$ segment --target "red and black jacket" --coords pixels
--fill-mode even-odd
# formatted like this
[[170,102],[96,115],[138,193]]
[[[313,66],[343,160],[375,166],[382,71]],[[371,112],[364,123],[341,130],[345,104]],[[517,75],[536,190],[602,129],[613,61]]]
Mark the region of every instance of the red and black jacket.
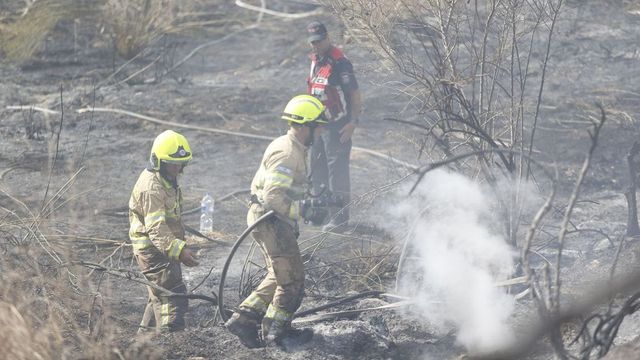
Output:
[[329,78],[334,73],[336,64],[339,60],[346,59],[343,53],[340,49],[333,47],[327,56],[320,58],[315,54],[311,54],[311,66],[309,76],[307,80],[308,88],[308,94],[315,96],[327,107],[327,118],[331,121],[335,121],[345,115],[345,111],[343,106],[338,87],[333,85],[329,84]]

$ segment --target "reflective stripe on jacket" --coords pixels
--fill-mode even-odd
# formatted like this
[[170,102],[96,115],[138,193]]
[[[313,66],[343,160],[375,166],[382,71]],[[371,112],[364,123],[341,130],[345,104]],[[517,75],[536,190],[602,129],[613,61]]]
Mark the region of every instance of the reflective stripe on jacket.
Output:
[[184,237],[185,233],[181,218],[182,195],[179,187],[174,187],[157,172],[144,170],[136,182],[129,201],[129,216],[130,226],[129,235],[134,252],[154,246],[170,258],[177,261],[180,254],[185,245]]
[[307,181],[306,147],[296,139],[291,129],[286,134],[277,138],[268,146],[263,156],[260,166],[251,183],[251,192],[256,195],[265,209],[275,211],[280,214],[295,220],[299,219],[299,211],[296,200],[302,199],[308,186]]
[[317,62],[320,60],[316,54],[311,54],[311,66],[309,76],[307,80],[308,86],[308,94],[315,96],[327,107],[326,113],[328,120],[336,120],[344,113],[344,109],[337,86],[329,86],[329,78],[333,72],[334,66],[336,62],[345,57],[340,49],[333,47],[322,64]]

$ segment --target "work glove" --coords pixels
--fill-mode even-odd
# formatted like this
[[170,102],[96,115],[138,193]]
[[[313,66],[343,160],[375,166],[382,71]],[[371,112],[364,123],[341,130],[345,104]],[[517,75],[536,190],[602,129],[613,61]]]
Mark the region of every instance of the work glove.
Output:
[[299,201],[300,216],[306,223],[311,223],[316,226],[321,225],[329,214],[329,211],[325,203],[316,199],[304,199]]

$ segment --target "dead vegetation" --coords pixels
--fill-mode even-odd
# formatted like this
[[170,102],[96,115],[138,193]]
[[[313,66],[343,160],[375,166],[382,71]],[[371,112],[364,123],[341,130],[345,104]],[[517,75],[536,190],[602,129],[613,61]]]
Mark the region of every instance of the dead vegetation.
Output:
[[5,14],[0,13],[0,53],[6,62],[20,64],[33,57],[42,47],[56,25],[62,21],[81,21],[92,23],[98,36],[104,33],[111,38],[114,48],[118,55],[126,59],[132,59],[151,44],[159,40],[164,35],[196,30],[216,29],[237,21],[220,13],[204,13],[199,10],[201,6],[200,1],[163,0],[159,1],[141,0],[126,1],[122,0],[39,0],[25,3],[23,7],[16,7],[8,10]]
[[[342,19],[350,36],[377,53],[388,67],[398,70],[407,80],[394,90],[408,98],[406,107],[414,109],[420,116],[410,121],[395,117],[386,120],[411,126],[419,132],[420,154],[427,163],[418,171],[419,179],[413,189],[426,173],[440,167],[447,167],[490,185],[499,200],[506,238],[521,251],[520,260],[542,319],[557,318],[561,313],[562,266],[563,252],[567,239],[588,230],[575,225],[572,217],[591,163],[607,113],[602,105],[585,109],[575,116],[587,119],[592,125],[589,134],[590,144],[580,170],[571,178],[572,190],[568,196],[557,194],[556,189],[560,181],[552,166],[535,161],[545,157],[535,153],[548,66],[556,36],[557,22],[565,4],[560,0],[446,2],[405,0],[391,1],[328,0],[329,4]],[[563,338],[559,322],[545,329],[557,356],[562,359],[573,358],[575,352],[581,352],[571,340]],[[547,237],[545,228],[554,228],[557,235],[550,240],[556,250],[555,260],[532,265],[532,245]],[[527,208],[527,186],[531,181],[548,198],[536,215]],[[543,220],[550,211],[554,212],[553,217]],[[402,255],[398,272],[403,271]],[[636,193],[633,185],[629,192]]]
[[[75,190],[74,186],[83,173],[82,159],[61,163],[59,142],[64,123],[64,114],[62,112],[55,128],[45,134],[48,145],[46,154],[39,154],[43,161],[41,172],[48,175],[47,187],[43,190],[41,202],[26,203],[0,187],[0,316],[0,323],[4,329],[0,338],[0,349],[5,357],[13,359],[63,359],[78,358],[78,353],[89,359],[157,358],[157,353],[152,349],[147,349],[144,337],[123,348],[116,344],[120,331],[110,316],[110,310],[102,301],[111,291],[102,271],[88,271],[85,267],[74,265],[79,250],[85,247],[101,247],[109,254],[101,261],[118,266],[120,261],[113,259],[127,247],[125,243],[105,237],[71,234],[68,229],[78,222],[79,212],[76,201],[83,195]],[[66,168],[72,175],[61,183],[55,182],[52,175],[60,167]],[[29,165],[22,160],[22,166]]]
[[[410,96],[408,107],[413,107],[420,116],[417,121],[409,122],[396,118],[389,121],[410,125],[421,133],[421,159],[427,163],[416,171],[422,175],[438,167],[449,167],[492,185],[501,197],[505,234],[522,252],[521,259],[543,319],[548,319],[537,336],[551,335],[558,356],[568,358],[583,350],[565,336],[563,322],[575,318],[562,312],[560,305],[562,284],[560,276],[564,242],[569,237],[579,236],[584,229],[572,221],[574,206],[580,201],[581,190],[607,109],[584,109],[586,122],[592,122],[591,143],[581,170],[575,173],[574,194],[562,199],[555,190],[558,180],[552,169],[542,177],[544,166],[535,161],[536,127],[555,20],[563,3],[555,1],[497,2],[336,1],[331,3],[339,10],[351,34],[411,79],[397,90]],[[145,358],[155,356],[135,346],[126,352],[114,348],[117,330],[101,305],[101,284],[104,274],[95,266],[91,275],[84,274],[78,267],[66,266],[73,257],[66,253],[71,238],[76,246],[84,240],[93,246],[99,243],[108,247],[107,256],[95,261],[114,269],[126,266],[121,261],[128,246],[122,241],[69,234],[45,221],[66,204],[64,196],[72,181],[54,193],[53,199],[44,199],[40,210],[20,204],[4,208],[1,240],[3,250],[1,266],[13,269],[0,274],[0,320],[3,326],[16,330],[0,335],[0,350],[14,358],[55,358],[81,349],[90,358]],[[306,266],[309,271],[308,293],[322,299],[330,291],[348,291],[383,290],[398,274],[399,248],[373,242],[365,233],[351,236],[320,235],[303,244]],[[178,2],[121,1],[109,0],[101,17],[115,37],[115,47],[122,57],[132,59],[164,34],[200,26],[202,21],[218,25],[225,23],[220,13],[204,17],[183,13]],[[31,3],[26,10],[4,22],[0,37],[0,45],[10,61],[21,61],[35,53],[47,34],[27,42],[24,48],[8,46],[28,35],[27,28],[46,33],[60,20],[84,15],[51,11],[37,26],[24,20],[31,16],[44,16],[35,4],[53,4],[44,0]],[[254,246],[246,259],[239,291],[240,297],[247,295],[265,272]],[[546,202],[536,213],[526,210],[521,185],[531,179],[545,192]],[[633,297],[619,313],[612,311],[605,339],[615,338],[615,325],[628,309],[635,309],[637,305]],[[43,134],[43,128],[29,114],[24,123],[28,138],[40,140],[55,133]],[[557,250],[557,257],[546,263],[534,261],[536,250],[550,245]],[[504,183],[496,180],[505,176],[512,181],[512,189],[504,191]],[[118,84],[124,83],[149,67],[145,67],[125,76]],[[167,61],[161,72],[172,69],[175,62]],[[604,354],[595,342],[585,344]],[[50,159],[56,142],[49,139]],[[638,217],[635,212],[629,221],[630,229]],[[546,45],[534,49],[533,43]],[[635,194],[635,184],[628,191]]]
[[[22,359],[51,359],[57,354],[64,354],[64,338],[60,320],[65,317],[53,305],[60,300],[60,294],[52,284],[54,279],[48,279],[37,273],[38,270],[28,272],[20,268],[10,271],[5,267],[2,271],[2,276],[0,284],[0,322],[5,330],[0,334],[2,352],[9,358]],[[7,260],[8,254],[4,253],[3,260],[7,265],[13,263]],[[24,260],[25,256],[13,253],[12,257]],[[28,273],[32,281],[23,280]],[[34,264],[29,264],[31,268]]]
[[19,12],[10,14],[4,19],[0,18],[0,53],[6,61],[20,63],[30,58],[38,51],[53,28],[62,20],[72,20],[76,18],[85,18],[97,15],[103,0],[40,0],[27,3],[26,7]]
[[[336,295],[337,289],[341,292],[357,292],[373,290],[384,290],[395,278],[395,273],[397,265],[398,250],[394,245],[378,241],[380,229],[375,229],[376,233],[370,233],[371,229],[363,229],[353,234],[342,235],[323,233],[301,239],[300,246],[305,265],[307,279],[306,292],[320,297],[327,293]],[[266,273],[266,266],[256,243],[252,243],[250,250],[244,258],[242,266],[242,273],[238,289],[238,299],[246,298],[258,284]]]
[[50,237],[44,234],[56,231],[56,226],[44,218],[43,213],[36,215],[24,205],[19,211],[2,206],[3,220],[0,226],[0,265],[0,323],[4,329],[0,338],[0,350],[7,359],[60,359],[77,358],[79,348],[84,358],[94,359],[153,358],[154,352],[145,348],[143,341],[134,344],[128,349],[121,349],[115,344],[119,331],[109,317],[109,310],[103,306],[102,298],[106,290],[99,288],[103,275],[98,274],[94,279],[79,267],[65,266],[66,261],[72,258],[65,251],[75,239],[62,237]]
[[[522,213],[523,194],[519,193],[521,183],[532,177],[530,161],[536,137],[536,129],[556,19],[562,7],[562,0],[451,2],[406,0],[398,1],[381,1],[335,0],[328,2],[336,11],[356,39],[376,52],[388,66],[395,68],[409,79],[406,85],[393,89],[400,94],[406,94],[410,100],[406,105],[420,114],[419,121],[409,121],[393,118],[387,120],[412,126],[423,135],[420,141],[420,157],[434,161],[451,159],[475,151],[477,156],[463,157],[449,163],[449,167],[491,184],[497,197],[501,197],[503,216],[509,241],[516,246]],[[499,180],[503,178],[511,178],[514,191],[503,192]]]
[[126,59],[131,59],[151,43],[163,35],[176,30],[177,23],[180,13],[181,0],[163,0],[159,1],[141,0],[128,1],[124,0],[106,0],[103,19],[113,33],[114,45],[118,54]]

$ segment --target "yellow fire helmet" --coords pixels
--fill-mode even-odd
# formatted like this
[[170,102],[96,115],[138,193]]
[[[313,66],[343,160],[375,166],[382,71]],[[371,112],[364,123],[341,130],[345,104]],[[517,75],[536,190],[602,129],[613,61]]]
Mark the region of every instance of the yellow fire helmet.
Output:
[[300,124],[318,123],[317,124],[327,123],[324,114],[325,107],[320,100],[310,95],[299,95],[294,97],[289,101],[284,110],[281,119]]
[[187,139],[182,135],[172,130],[166,130],[157,136],[154,141],[151,151],[150,162],[154,170],[159,170],[161,162],[181,164],[187,165],[192,158],[191,150]]

